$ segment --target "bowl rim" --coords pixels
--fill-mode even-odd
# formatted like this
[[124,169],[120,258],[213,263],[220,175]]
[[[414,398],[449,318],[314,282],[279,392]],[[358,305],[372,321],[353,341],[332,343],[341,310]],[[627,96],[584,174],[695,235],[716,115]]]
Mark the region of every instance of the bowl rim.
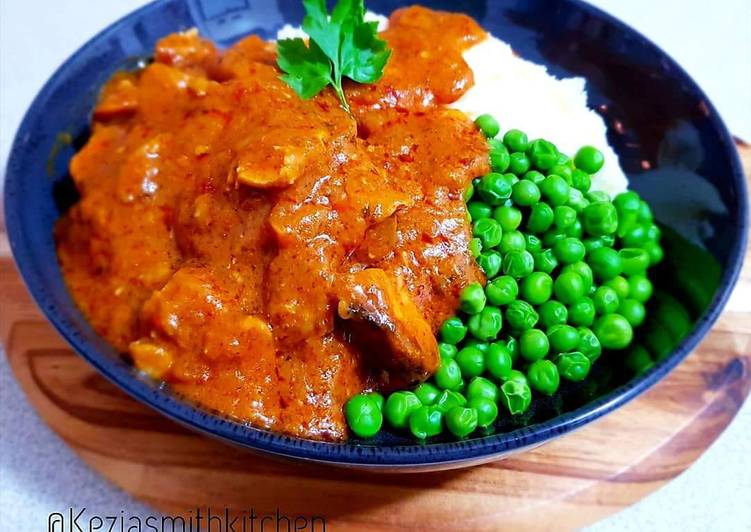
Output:
[[709,120],[719,134],[719,141],[728,148],[733,179],[739,193],[738,211],[734,214],[740,235],[733,243],[730,262],[709,305],[690,332],[670,354],[643,375],[578,408],[545,421],[510,431],[464,441],[386,446],[344,443],[319,442],[266,431],[216,414],[137,379],[129,368],[116,364],[73,330],[56,312],[55,306],[43,288],[43,279],[28,267],[32,261],[20,221],[19,204],[12,202],[14,160],[20,156],[21,147],[38,107],[49,95],[77,57],[94,43],[114,34],[134,20],[161,6],[181,0],[155,0],[125,15],[99,32],[80,47],[60,65],[34,98],[17,131],[8,158],[4,196],[6,229],[12,253],[27,288],[47,319],[71,346],[101,374],[129,395],[182,425],[250,449],[284,457],[333,465],[379,469],[434,467],[441,468],[460,467],[467,462],[475,463],[492,460],[505,453],[535,446],[584,426],[634,399],[650,388],[674,368],[694,349],[718,318],[737,281],[744,258],[749,228],[746,180],[733,140],[718,112],[704,92],[679,64],[649,39],[628,25],[605,12],[580,0],[565,0],[568,4],[589,15],[603,19],[646,44],[663,57],[694,93],[706,102]]

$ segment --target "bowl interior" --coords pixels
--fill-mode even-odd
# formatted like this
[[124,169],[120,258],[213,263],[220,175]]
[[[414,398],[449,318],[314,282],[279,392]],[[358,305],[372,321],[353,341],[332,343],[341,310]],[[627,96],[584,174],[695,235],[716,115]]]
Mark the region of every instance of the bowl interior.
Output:
[[[603,115],[609,128],[608,136],[634,189],[650,202],[662,228],[666,259],[657,271],[658,294],[651,303],[649,324],[639,333],[638,341],[660,361],[649,373],[636,377],[623,367],[623,356],[613,353],[599,359],[592,377],[580,385],[568,385],[552,398],[536,399],[527,415],[499,423],[495,434],[464,442],[437,442],[417,447],[398,434],[385,433],[376,441],[337,445],[309,442],[267,433],[216,416],[180,400],[163,387],[141,376],[92,330],[70,299],[57,264],[52,232],[55,221],[78,197],[66,169],[72,155],[86,142],[91,111],[100,87],[116,70],[136,68],[163,35],[193,27],[223,46],[253,32],[270,39],[284,23],[299,24],[303,14],[300,1],[250,2],[246,0],[166,0],[149,5],[108,28],[77,52],[49,81],[28,112],[15,141],[8,168],[6,187],[6,216],[13,252],[32,294],[56,327],[89,361],[128,392],[183,423],[262,450],[306,458],[356,464],[413,464],[442,463],[495,455],[532,445],[586,423],[643,391],[680,361],[712,324],[737,275],[747,230],[744,182],[732,141],[708,100],[682,70],[650,42],[608,16],[575,1],[535,0],[469,0],[460,6],[488,30],[509,43],[524,58],[546,65],[555,76],[586,76],[590,105]],[[368,0],[368,8],[384,14],[410,2],[398,0]],[[456,3],[448,0],[422,1],[433,8],[455,10]]]

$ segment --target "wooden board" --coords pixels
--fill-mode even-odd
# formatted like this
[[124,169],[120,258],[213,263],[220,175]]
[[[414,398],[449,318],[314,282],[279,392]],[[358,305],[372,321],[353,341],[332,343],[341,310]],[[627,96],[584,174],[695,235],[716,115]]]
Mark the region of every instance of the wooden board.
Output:
[[[276,461],[235,448],[184,429],[134,401],[107,382],[71,350],[41,316],[21,284],[8,253],[7,244],[0,233],[0,333],[15,375],[41,417],[94,469],[132,495],[167,513],[180,514],[199,507],[230,508],[236,511],[254,509],[257,514],[280,512],[287,515],[324,516],[332,530],[429,529],[433,530],[566,529],[584,526],[625,508],[666,483],[690,466],[732,420],[751,388],[751,313],[726,311],[698,349],[657,386],[638,399],[593,424],[539,448],[493,463],[464,470],[412,475],[378,475]],[[751,256],[748,252],[739,284],[751,288]],[[751,164],[751,147],[742,148],[746,162]]]

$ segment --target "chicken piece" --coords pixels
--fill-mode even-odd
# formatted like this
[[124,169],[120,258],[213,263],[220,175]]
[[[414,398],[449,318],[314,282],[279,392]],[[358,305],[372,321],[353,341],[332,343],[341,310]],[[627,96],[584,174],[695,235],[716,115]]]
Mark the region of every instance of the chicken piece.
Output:
[[437,369],[439,362],[437,343],[430,326],[413,301],[408,290],[397,277],[390,276],[384,270],[372,268],[341,276],[337,282],[338,316],[346,322],[353,334],[353,341],[357,342],[366,354],[369,364],[383,371],[382,379],[385,386],[391,388],[424,381]]

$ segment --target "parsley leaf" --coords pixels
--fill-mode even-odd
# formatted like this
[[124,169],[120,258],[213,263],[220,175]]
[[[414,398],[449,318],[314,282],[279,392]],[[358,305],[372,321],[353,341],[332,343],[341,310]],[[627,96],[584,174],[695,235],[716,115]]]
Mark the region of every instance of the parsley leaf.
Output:
[[285,74],[281,78],[304,99],[313,97],[330,84],[337,94],[344,109],[350,111],[342,87],[342,78],[347,77],[359,83],[374,83],[380,79],[391,52],[384,41],[378,37],[377,23],[364,21],[364,0],[339,0],[330,15],[326,9],[325,0],[302,0],[306,13],[302,27],[310,38],[308,46],[302,39],[287,39],[279,41],[277,63]]

